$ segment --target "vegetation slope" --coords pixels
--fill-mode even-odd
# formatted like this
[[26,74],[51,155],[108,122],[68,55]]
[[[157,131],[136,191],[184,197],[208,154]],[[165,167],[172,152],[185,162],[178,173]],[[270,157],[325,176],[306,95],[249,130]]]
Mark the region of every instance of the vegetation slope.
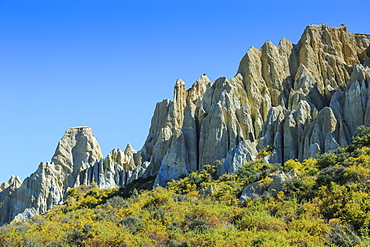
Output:
[[[245,163],[235,174],[225,174],[220,177],[215,176],[216,167],[222,162],[218,161],[199,172],[190,174],[180,180],[169,182],[166,187],[157,187],[149,191],[154,179],[139,180],[121,189],[100,190],[93,185],[70,189],[65,203],[52,209],[45,214],[36,216],[24,223],[12,223],[0,228],[0,246],[7,246],[357,246],[370,246],[369,228],[370,220],[370,127],[361,126],[351,145],[334,153],[324,154],[316,159],[309,159],[302,162],[290,160],[283,165],[265,163],[263,158],[269,151],[261,152],[258,160]],[[252,182],[261,181],[260,185],[267,185],[272,182],[271,174],[281,171],[296,173],[296,177],[284,182],[282,191],[253,196],[244,202],[238,199],[244,187]]]

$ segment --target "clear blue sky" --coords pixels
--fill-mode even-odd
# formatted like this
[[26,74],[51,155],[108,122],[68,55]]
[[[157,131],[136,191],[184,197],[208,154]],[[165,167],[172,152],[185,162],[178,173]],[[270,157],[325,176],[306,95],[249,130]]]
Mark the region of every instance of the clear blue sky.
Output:
[[188,87],[205,72],[212,81],[222,76],[231,77],[235,75],[239,62],[250,46],[261,47],[265,41],[270,40],[276,45],[282,36],[296,44],[307,24],[324,24],[333,26],[347,25],[350,32],[370,33],[370,20],[366,14],[370,7],[369,1],[220,1],[197,1],[173,0],[169,1],[111,0],[62,0],[0,0],[0,115],[0,182],[7,181],[11,175],[19,175],[22,180],[36,170],[41,161],[50,161],[58,142],[66,129],[76,126],[91,126],[105,156],[114,148],[124,149],[129,141],[137,151],[141,148],[146,138],[156,102],[173,97],[173,87],[177,78],[183,79]]

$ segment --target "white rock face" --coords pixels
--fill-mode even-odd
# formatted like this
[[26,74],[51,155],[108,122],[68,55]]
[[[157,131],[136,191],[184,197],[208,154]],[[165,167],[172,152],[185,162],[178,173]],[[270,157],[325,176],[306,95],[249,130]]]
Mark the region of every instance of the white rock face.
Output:
[[250,140],[246,140],[241,142],[236,146],[229,151],[224,162],[218,167],[217,171],[217,175],[220,176],[223,174],[228,173],[233,173],[242,167],[243,164],[247,161],[256,159],[258,154],[254,145]]
[[[148,139],[143,148],[147,155],[144,159],[154,164],[152,175],[157,174],[156,184],[163,185],[169,180],[183,176],[193,171],[201,169],[207,164],[212,164],[216,160],[223,160],[223,164],[218,169],[218,174],[234,172],[245,162],[256,158],[258,152],[269,146],[276,148],[269,157],[269,162],[281,163],[289,159],[305,159],[309,157],[315,157],[324,152],[330,152],[349,144],[357,126],[370,123],[369,88],[370,75],[368,65],[370,53],[370,35],[349,33],[347,27],[343,26],[336,28],[323,25],[311,25],[306,28],[297,46],[284,38],[277,47],[268,41],[260,49],[252,48],[247,52],[240,63],[237,75],[229,80],[221,77],[211,84],[204,74],[189,90],[185,91],[185,83],[181,80],[177,81],[175,86],[174,101],[165,101],[166,107],[156,108],[153,119],[157,127],[149,135],[158,137]],[[151,149],[152,143],[156,139],[157,149]]]
[[96,140],[94,136],[90,127],[75,127],[67,130],[62,138],[59,142],[54,155],[52,158],[52,162],[56,165],[61,167],[64,174],[68,174],[68,181],[65,181],[65,185],[71,187],[76,185],[80,185],[85,179],[80,173],[86,170],[91,164],[95,164],[101,161],[103,157],[102,152],[100,146]]
[[255,196],[261,196],[267,193],[271,195],[273,195],[278,192],[282,191],[283,187],[282,187],[284,182],[292,180],[293,178],[297,176],[293,171],[293,173],[289,172],[279,172],[278,174],[274,174],[270,177],[272,178],[271,183],[266,184],[261,181],[257,181],[250,184],[244,188],[240,197],[240,200],[245,201]]
[[1,183],[0,184],[0,192],[1,192],[5,190],[12,191],[20,187],[22,183],[22,182],[18,176],[11,176],[11,177],[7,182]]
[[[0,224],[12,221],[23,221],[36,214],[43,213],[55,205],[62,203],[65,198],[68,188],[79,186],[83,184],[88,185],[95,181],[101,188],[111,188],[124,186],[131,178],[136,168],[134,160],[135,151],[129,144],[124,152],[115,149],[104,159],[99,145],[94,136],[90,127],[76,127],[67,130],[58,144],[54,155],[51,162],[41,162],[38,169],[21,183],[18,177],[12,177],[8,182],[0,184]],[[136,178],[142,175],[143,174],[137,174]]]
[[[7,197],[0,197],[1,203],[1,212],[6,210],[7,214],[0,214],[0,223],[5,223],[14,220],[23,220],[35,214],[43,213],[53,206],[62,202],[68,188],[81,184],[81,172],[87,169],[90,165],[98,162],[102,159],[102,155],[100,147],[92,133],[91,127],[75,127],[67,130],[57,146],[56,150],[51,162],[42,162],[36,171],[27,178],[24,181],[18,188],[9,193]],[[3,195],[4,191],[0,193]]]

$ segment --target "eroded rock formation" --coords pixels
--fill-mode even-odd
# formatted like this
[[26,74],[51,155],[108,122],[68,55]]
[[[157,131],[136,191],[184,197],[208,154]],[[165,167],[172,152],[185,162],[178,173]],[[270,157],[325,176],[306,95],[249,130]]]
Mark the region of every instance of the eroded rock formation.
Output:
[[308,25],[297,45],[283,38],[277,46],[268,41],[259,49],[251,47],[241,61],[236,76],[228,79],[222,77],[211,83],[204,74],[188,90],[182,80],[177,80],[174,89],[174,99],[162,101],[156,105],[148,136],[142,149],[136,152],[129,144],[124,152],[115,148],[105,159],[89,127],[78,127],[67,130],[59,144],[51,162],[41,163],[38,169],[22,183],[15,176],[7,183],[0,184],[0,223],[4,223],[27,218],[34,214],[44,212],[54,205],[63,202],[67,188],[95,182],[102,188],[120,187],[140,177],[155,177],[155,185],[164,185],[167,181],[184,176],[218,160],[223,162],[217,171],[219,175],[236,171],[244,162],[255,159],[259,151],[269,146],[274,147],[273,153],[267,157],[269,162],[280,163],[292,158],[301,160],[319,155],[324,152],[330,152],[349,144],[357,126],[370,123],[370,35],[349,33],[347,27],[343,26],[337,28],[324,25]]
[[218,174],[235,171],[244,162],[256,158],[258,151],[270,146],[276,149],[269,157],[270,162],[281,163],[289,159],[303,159],[316,156],[324,152],[330,152],[349,144],[358,125],[369,124],[370,103],[368,103],[369,93],[370,69],[366,66],[370,65],[370,35],[349,33],[347,27],[343,26],[337,28],[324,25],[309,25],[296,45],[283,38],[277,47],[268,41],[259,49],[252,47],[241,60],[237,75],[229,80],[222,77],[211,83],[204,75],[186,93],[182,81],[176,83],[174,101],[165,101],[161,103],[169,106],[163,111],[157,110],[153,119],[159,118],[163,120],[154,133],[168,133],[161,143],[161,159],[152,160],[157,155],[147,156],[147,160],[159,167],[156,183],[163,185],[165,181],[183,176],[217,160],[225,160],[218,170]]
[[134,172],[138,169],[134,166],[133,156],[136,153],[129,144],[124,152],[115,149],[104,159],[99,145],[94,136],[90,127],[75,127],[67,130],[62,138],[59,142],[51,162],[41,162],[37,170],[22,182],[17,177],[13,177],[6,183],[0,184],[0,222],[1,224],[13,221],[22,221],[36,214],[44,213],[53,206],[62,203],[65,198],[68,188],[84,185],[88,185],[95,182],[102,188],[110,188],[122,186],[141,175]]

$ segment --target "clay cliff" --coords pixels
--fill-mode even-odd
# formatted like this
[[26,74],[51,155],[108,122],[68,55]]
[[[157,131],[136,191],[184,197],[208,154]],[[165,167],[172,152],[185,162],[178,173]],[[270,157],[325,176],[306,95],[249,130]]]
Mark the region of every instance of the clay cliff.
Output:
[[212,82],[203,74],[188,90],[182,80],[176,80],[173,100],[164,100],[156,105],[148,136],[141,150],[136,151],[128,144],[125,150],[114,149],[104,158],[90,127],[78,127],[67,130],[58,145],[51,162],[41,163],[36,171],[22,182],[16,177],[12,177],[8,182],[0,184],[0,224],[16,220],[24,220],[35,214],[43,213],[54,205],[62,203],[68,188],[95,182],[102,188],[121,187],[140,177],[155,177],[155,185],[164,185],[167,181],[184,176],[218,160],[222,161],[222,165],[218,167],[218,175],[234,172],[245,162],[256,158],[259,151],[269,146],[275,150],[265,159],[272,163],[281,163],[289,159],[303,159],[316,156],[324,152],[332,152],[351,143],[351,139],[358,125],[370,125],[370,35],[349,33],[347,27],[328,27],[324,25],[308,25],[297,45],[283,38],[277,46],[268,41],[259,49],[251,47],[241,60],[236,76],[229,79],[222,77]]
[[183,176],[217,160],[224,161],[217,171],[219,175],[237,170],[244,162],[256,158],[258,152],[269,146],[274,148],[274,152],[267,158],[269,162],[281,163],[289,159],[297,159],[301,160],[327,152],[335,151],[339,147],[349,145],[357,126],[370,124],[369,84],[370,80],[370,35],[349,33],[347,27],[343,26],[337,28],[324,25],[308,25],[297,45],[283,38],[277,46],[268,41],[259,49],[251,47],[241,61],[236,76],[230,79],[220,78],[211,83],[204,74],[188,91],[181,79],[176,82],[173,101],[163,101],[157,105],[148,138],[143,148],[139,153],[143,160],[150,162],[156,175],[156,184],[164,185],[166,181]]

